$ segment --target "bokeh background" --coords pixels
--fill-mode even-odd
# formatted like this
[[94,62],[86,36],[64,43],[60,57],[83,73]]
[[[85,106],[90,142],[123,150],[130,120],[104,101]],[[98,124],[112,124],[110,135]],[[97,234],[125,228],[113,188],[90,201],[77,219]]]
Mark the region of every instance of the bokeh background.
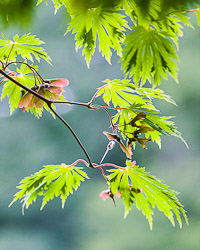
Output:
[[[11,208],[7,207],[17,190],[16,186],[22,178],[36,172],[44,165],[66,163],[70,163],[79,158],[85,157],[73,137],[59,121],[54,119],[47,113],[39,120],[27,113],[22,113],[20,109],[10,117],[7,100],[0,102],[0,250],[98,250],[102,249],[117,250],[167,250],[172,249],[185,250],[195,250],[200,249],[200,197],[199,193],[200,163],[200,69],[200,29],[196,24],[196,17],[190,16],[195,29],[185,27],[184,36],[180,42],[179,84],[178,85],[171,79],[162,82],[162,88],[177,101],[178,107],[161,101],[156,103],[164,115],[175,115],[174,119],[179,129],[190,146],[189,151],[182,142],[175,138],[169,137],[163,137],[161,150],[155,145],[149,142],[147,151],[138,147],[134,153],[134,157],[140,166],[145,166],[147,171],[161,179],[180,193],[178,197],[184,205],[188,215],[190,225],[183,224],[183,228],[173,227],[163,214],[155,210],[153,231],[150,231],[147,220],[135,207],[125,220],[123,218],[124,208],[119,200],[115,208],[111,200],[104,202],[99,198],[99,192],[107,187],[99,171],[88,170],[89,177],[94,177],[82,184],[78,191],[67,200],[65,208],[61,210],[61,203],[58,198],[48,203],[44,210],[40,211],[41,200],[39,200],[26,211],[24,217],[21,212],[21,204],[15,203]],[[44,78],[64,77],[69,79],[70,84],[65,93],[68,100],[87,102],[95,92],[96,88],[101,86],[101,81],[107,78],[111,79],[123,77],[117,57],[113,55],[111,67],[97,52],[93,57],[90,69],[87,68],[80,52],[76,53],[74,47],[74,37],[70,34],[64,37],[67,16],[62,8],[55,17],[52,3],[42,4],[36,9],[30,0],[30,4],[25,10],[19,9],[18,16],[10,15],[11,25],[7,26],[5,14],[0,24],[1,32],[10,39],[17,33],[21,35],[30,32],[46,42],[45,48],[53,60],[53,67],[41,62],[38,70]],[[104,111],[90,111],[83,107],[65,106],[57,109],[74,129],[91,155],[93,162],[99,162],[107,147],[107,139],[102,133],[104,129],[108,131],[109,121]],[[125,165],[125,157],[117,146],[107,156],[106,161],[112,161],[120,165]],[[0,13],[2,17],[5,12],[1,7]],[[20,18],[22,23],[16,22]]]

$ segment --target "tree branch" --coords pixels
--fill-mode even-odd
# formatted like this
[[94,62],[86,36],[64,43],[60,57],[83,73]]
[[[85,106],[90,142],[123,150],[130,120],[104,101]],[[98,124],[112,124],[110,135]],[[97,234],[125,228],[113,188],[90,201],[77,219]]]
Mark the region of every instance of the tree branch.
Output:
[[4,75],[5,77],[20,87],[25,90],[29,92],[37,97],[49,105],[52,104],[52,101],[48,99],[47,99],[43,96],[31,89],[25,86],[10,76],[2,70],[0,68],[0,74]]
[[73,130],[67,122],[51,107],[51,104],[48,104],[48,105],[50,109],[56,116],[57,117],[59,118],[70,131],[80,146],[85,154],[87,158],[89,163],[88,166],[88,167],[93,168],[94,168],[93,165],[93,164],[90,158],[88,153],[87,152],[85,148],[82,144],[81,142]]

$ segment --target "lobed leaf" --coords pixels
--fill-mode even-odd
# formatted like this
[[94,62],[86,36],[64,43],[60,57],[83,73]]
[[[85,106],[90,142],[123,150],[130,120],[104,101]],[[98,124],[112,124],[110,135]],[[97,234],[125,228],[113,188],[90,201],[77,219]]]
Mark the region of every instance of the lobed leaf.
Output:
[[129,28],[128,24],[123,15],[117,12],[118,9],[113,9],[107,8],[98,7],[85,10],[80,9],[75,15],[73,15],[68,27],[66,33],[72,31],[72,33],[76,33],[75,37],[76,43],[76,50],[83,48],[82,54],[86,56],[85,57],[88,68],[90,63],[91,58],[94,53],[96,46],[96,41],[98,37],[99,50],[108,62],[111,63],[111,59],[112,53],[111,49],[115,50],[120,57],[122,52],[121,44],[125,38],[124,31],[125,33],[125,28]]
[[16,61],[17,56],[19,55],[25,60],[29,60],[32,62],[34,61],[33,56],[34,56],[37,61],[40,62],[40,58],[44,59],[44,60],[50,64],[51,64],[51,59],[43,48],[38,45],[44,44],[44,42],[37,38],[33,35],[30,35],[29,33],[20,37],[17,35],[14,36],[12,41],[8,39],[4,36],[3,35],[4,40],[0,40],[0,60],[4,62],[12,62]]
[[[174,123],[170,121],[171,117],[165,117],[160,115],[160,111],[153,105],[153,100],[156,99],[164,100],[172,104],[176,105],[173,99],[158,88],[156,89],[137,87],[133,84],[130,83],[130,80],[122,80],[116,79],[114,80],[106,80],[103,82],[107,83],[97,91],[96,97],[102,96],[104,102],[108,105],[112,105],[117,108],[118,107],[117,113],[113,116],[112,121],[117,131],[121,133],[122,137],[127,139],[127,147],[123,150],[126,154],[131,155],[131,143],[135,149],[135,143],[137,142],[144,148],[146,148],[145,142],[147,142],[151,140],[156,142],[161,149],[161,135],[172,135],[177,137],[181,139],[186,145],[188,147],[180,132],[177,129]],[[139,117],[144,113],[146,117],[141,117],[141,119],[138,119],[138,115]],[[144,137],[137,137],[141,134],[144,134]]]
[[159,32],[151,28],[145,28],[141,26],[133,27],[133,32],[127,35],[125,42],[124,52],[122,58],[119,60],[122,61],[122,68],[124,71],[126,76],[133,76],[133,81],[138,85],[140,84],[141,86],[145,84],[147,80],[155,86],[161,83],[161,77],[167,80],[167,71],[177,82],[177,67],[174,60],[178,60],[175,48],[173,42],[169,40],[163,32]]
[[31,204],[36,201],[38,195],[43,197],[42,201],[41,210],[48,202],[56,197],[60,196],[62,203],[62,208],[64,208],[65,203],[68,196],[78,189],[80,185],[86,178],[89,179],[87,175],[82,169],[81,167],[78,167],[67,165],[63,163],[60,165],[50,165],[46,166],[41,170],[30,176],[25,178],[21,181],[19,186],[17,188],[21,190],[17,193],[16,193],[14,198],[12,202],[8,205],[10,206],[19,199],[22,203],[23,214],[24,212],[24,208],[28,209]]
[[142,211],[142,212],[146,217],[149,223],[151,230],[153,226],[153,210],[155,206],[169,219],[173,226],[175,226],[174,219],[174,214],[181,228],[182,227],[182,223],[180,215],[181,213],[188,225],[188,220],[182,204],[178,200],[176,196],[177,192],[169,189],[169,187],[160,180],[146,172],[145,173],[145,168],[140,168],[137,166],[133,166],[130,160],[126,162],[127,167],[123,169],[115,169],[107,170],[112,173],[108,177],[109,181],[108,182],[112,194],[121,194],[120,198],[124,199],[125,211],[125,218],[131,209],[133,204],[136,204],[137,209]]

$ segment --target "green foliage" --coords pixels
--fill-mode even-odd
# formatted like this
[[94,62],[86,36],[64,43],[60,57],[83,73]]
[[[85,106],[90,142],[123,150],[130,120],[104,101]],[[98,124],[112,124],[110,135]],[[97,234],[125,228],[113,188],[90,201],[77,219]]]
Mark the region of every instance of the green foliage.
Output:
[[3,22],[4,25],[8,26],[12,24],[13,24],[16,26],[18,23],[21,27],[22,24],[23,26],[26,25],[31,22],[33,16],[35,3],[35,0],[1,0],[0,3],[0,15],[1,23]]
[[[141,88],[137,88],[135,85],[131,84],[129,80],[122,80],[117,79],[113,80],[106,80],[107,84],[100,88],[97,94],[97,97],[102,95],[104,102],[109,106],[111,101],[114,107],[119,107],[117,114],[113,117],[112,121],[116,128],[121,134],[123,138],[127,138],[127,148],[132,144],[134,149],[137,140],[141,146],[146,149],[144,142],[148,142],[149,138],[157,143],[161,149],[161,135],[171,135],[179,138],[187,145],[181,134],[177,129],[174,123],[170,121],[171,117],[160,116],[160,111],[155,107],[153,103],[153,99],[160,99],[176,105],[170,96],[166,95],[162,90],[158,89]],[[139,120],[138,117],[141,112],[145,112],[143,117]],[[141,134],[144,134],[145,138],[137,137]]]
[[[106,80],[89,102],[85,103],[66,101],[62,95],[63,87],[68,86],[68,80],[63,78],[46,80],[38,73],[38,67],[34,65],[34,61],[40,62],[41,58],[51,65],[51,59],[41,45],[45,43],[31,34],[26,34],[21,37],[15,35],[11,41],[4,36],[0,41],[0,84],[4,84],[2,89],[1,100],[8,96],[11,115],[16,108],[21,108],[23,112],[30,112],[39,118],[44,108],[58,118],[71,132],[87,157],[88,162],[80,159],[71,165],[62,164],[45,166],[41,171],[23,179],[18,187],[20,191],[16,194],[10,205],[21,199],[23,211],[36,201],[38,196],[43,196],[41,209],[51,200],[60,195],[63,208],[68,196],[73,193],[88,176],[81,168],[74,166],[81,160],[87,167],[100,169],[110,188],[102,194],[103,200],[110,196],[114,200],[114,194],[124,200],[126,217],[134,204],[147,217],[151,230],[153,223],[153,209],[157,206],[158,210],[162,211],[174,226],[174,214],[181,228],[182,224],[180,213],[189,224],[183,207],[176,197],[177,193],[155,177],[146,172],[144,168],[140,168],[130,161],[125,162],[127,166],[123,168],[113,164],[97,164],[92,162],[85,148],[70,126],[55,110],[54,103],[74,104],[92,109],[100,108],[106,111],[109,117],[113,133],[103,132],[111,142],[108,144],[106,153],[113,148],[115,141],[119,144],[126,157],[131,159],[137,142],[146,150],[146,143],[150,141],[156,142],[161,149],[161,135],[171,135],[179,138],[187,145],[181,134],[171,120],[172,116],[163,116],[154,104],[154,100],[163,100],[176,106],[175,101],[160,89],[156,88],[161,82],[162,78],[167,79],[169,74],[178,83],[177,73],[178,69],[177,64],[178,58],[179,38],[183,36],[183,25],[191,26],[186,12],[195,12],[200,24],[200,8],[188,10],[189,5],[197,5],[196,0],[180,0],[176,1],[162,0],[64,0],[52,0],[56,13],[61,6],[65,6],[70,18],[66,33],[75,34],[76,50],[81,49],[89,68],[92,56],[97,48],[110,65],[113,51],[119,56],[126,78],[133,78],[133,83],[127,79]],[[101,97],[107,106],[94,105],[95,97]],[[112,173],[107,177],[102,167],[111,166],[117,169],[107,170]],[[2,0],[0,6],[12,6],[11,0]],[[152,83],[152,88],[143,87],[147,83]],[[36,5],[42,4],[43,0],[37,0]],[[9,10],[5,13],[9,19],[10,14]],[[110,108],[117,113],[110,113]]]
[[24,208],[28,208],[32,203],[36,201],[38,195],[43,197],[41,209],[47,204],[47,202],[59,196],[62,202],[62,207],[63,209],[67,198],[70,194],[73,194],[74,190],[76,191],[80,185],[85,179],[85,178],[90,179],[84,171],[83,171],[81,167],[69,166],[64,164],[58,165],[50,165],[46,166],[41,170],[30,176],[25,178],[21,181],[19,186],[17,188],[21,190],[15,194],[15,197],[9,206],[11,206],[16,200],[21,200],[22,204],[23,214],[24,212]]
[[[63,1],[61,0],[52,0],[52,1],[54,4],[55,10],[55,14],[56,14],[59,8],[63,5]],[[37,2],[37,6],[41,3],[42,3],[43,0],[38,0]],[[46,5],[47,4],[47,0],[45,0]]]
[[13,38],[13,40],[10,40],[3,36],[4,40],[0,40],[0,59],[1,61],[12,62],[16,61],[18,55],[19,55],[25,60],[29,60],[33,63],[33,55],[37,61],[40,62],[40,58],[43,58],[46,62],[50,63],[51,59],[42,47],[38,46],[45,43],[44,42],[34,36],[35,35],[26,34],[21,37],[20,37],[16,34]]
[[182,226],[182,222],[180,216],[181,212],[187,224],[188,224],[188,220],[182,205],[178,200],[176,196],[177,192],[169,189],[169,187],[160,180],[146,172],[144,168],[140,168],[137,166],[132,166],[131,161],[126,161],[127,167],[123,169],[112,169],[107,171],[113,173],[108,176],[109,181],[108,181],[112,194],[120,194],[120,198],[124,199],[125,211],[124,217],[126,217],[131,209],[131,205],[135,203],[138,210],[142,210],[142,212],[148,220],[151,230],[153,225],[153,209],[156,205],[159,210],[163,212],[168,219],[169,219],[173,226],[175,226],[174,217],[174,213],[181,228]]
[[125,46],[123,55],[121,59],[123,68],[126,76],[128,75],[133,76],[133,80],[138,86],[140,82],[141,86],[145,84],[147,80],[155,86],[161,82],[161,77],[167,80],[167,71],[177,82],[177,74],[176,70],[178,69],[174,61],[178,59],[174,45],[163,32],[158,32],[153,29],[146,29],[143,27],[138,27],[133,29],[133,32],[127,35],[125,42]]
[[[148,0],[144,1],[120,0],[116,1],[110,0],[105,1],[95,0],[52,0],[55,6],[55,12],[64,4],[71,18],[66,33],[70,32],[75,33],[76,46],[76,50],[83,48],[82,53],[85,57],[88,68],[90,63],[91,58],[95,51],[97,42],[99,46],[99,50],[108,62],[111,63],[112,50],[116,51],[119,56],[126,76],[133,77],[134,83],[144,85],[148,80],[155,86],[161,83],[161,78],[167,79],[167,74],[171,75],[178,82],[176,60],[178,60],[177,52],[179,44],[178,38],[183,36],[183,25],[191,26],[189,19],[186,15],[189,4],[196,6],[195,0],[180,0],[176,1],[160,0]],[[126,31],[129,27],[127,22],[130,17],[133,25],[132,31],[126,34]],[[38,4],[42,2],[42,0],[38,0]],[[122,54],[122,43],[124,48]]]
[[122,52],[121,44],[124,40],[125,36],[124,34],[125,28],[128,28],[127,22],[124,18],[124,15],[115,12],[115,10],[108,9],[104,9],[100,7],[89,9],[88,10],[77,13],[76,14],[69,23],[68,29],[67,29],[66,33],[72,30],[72,33],[76,33],[75,37],[76,43],[76,51],[83,46],[83,54],[85,57],[88,67],[90,63],[91,57],[94,53],[96,46],[96,41],[98,36],[99,50],[108,62],[111,63],[111,59],[112,53],[111,48],[117,51],[117,54],[121,56]]

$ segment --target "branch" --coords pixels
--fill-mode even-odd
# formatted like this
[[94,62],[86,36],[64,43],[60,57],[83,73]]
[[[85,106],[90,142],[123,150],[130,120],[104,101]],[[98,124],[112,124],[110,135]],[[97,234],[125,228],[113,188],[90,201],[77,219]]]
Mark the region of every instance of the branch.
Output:
[[0,69],[0,73],[6,77],[8,79],[20,87],[36,96],[46,103],[50,109],[65,125],[70,131],[73,135],[81,147],[85,154],[89,162],[89,166],[90,168],[94,168],[91,160],[89,156],[89,155],[79,139],[73,130],[65,120],[50,106],[53,104],[53,101],[50,100],[45,98],[45,97],[39,94],[33,90],[25,86],[16,80],[11,77],[6,73]]
[[0,69],[0,74],[4,75],[5,77],[20,87],[25,90],[29,92],[37,97],[49,105],[53,103],[51,100],[47,99],[43,96],[31,89],[25,86],[13,78],[9,76],[10,75],[4,72],[4,71]]
[[48,106],[53,113],[59,118],[70,131],[80,146],[85,154],[87,158],[89,163],[88,167],[93,168],[94,168],[93,165],[93,164],[90,158],[88,153],[87,152],[85,148],[82,144],[81,142],[73,130],[67,122],[51,107],[51,104],[48,104]]

